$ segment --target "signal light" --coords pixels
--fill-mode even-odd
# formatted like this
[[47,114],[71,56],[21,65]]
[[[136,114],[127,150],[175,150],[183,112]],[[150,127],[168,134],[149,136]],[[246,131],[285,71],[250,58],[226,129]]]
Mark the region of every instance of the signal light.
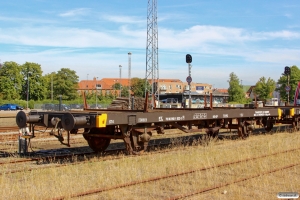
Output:
[[286,75],[290,75],[291,73],[290,67],[286,66],[284,70],[284,74]]
[[190,54],[186,54],[186,63],[192,63],[192,56]]

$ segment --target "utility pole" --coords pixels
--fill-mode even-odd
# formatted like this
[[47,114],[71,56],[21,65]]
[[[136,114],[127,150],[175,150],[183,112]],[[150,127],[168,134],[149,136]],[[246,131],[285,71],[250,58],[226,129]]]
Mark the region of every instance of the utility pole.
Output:
[[[158,87],[159,77],[158,56],[158,36],[157,15],[157,0],[148,0],[147,15],[147,34],[146,55],[146,66],[145,87],[145,96],[149,88],[147,88],[149,83],[149,79],[151,79],[151,98],[156,92],[158,95],[158,101],[159,99],[159,91]],[[150,99],[152,99],[151,103],[153,109],[155,103],[153,98]]]

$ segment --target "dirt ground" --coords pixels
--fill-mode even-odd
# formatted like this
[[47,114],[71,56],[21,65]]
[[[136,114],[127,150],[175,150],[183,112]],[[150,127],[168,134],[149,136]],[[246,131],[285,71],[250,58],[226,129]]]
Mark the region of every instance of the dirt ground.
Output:
[[17,126],[15,116],[16,118],[16,116],[19,111],[0,111],[0,127],[15,126]]

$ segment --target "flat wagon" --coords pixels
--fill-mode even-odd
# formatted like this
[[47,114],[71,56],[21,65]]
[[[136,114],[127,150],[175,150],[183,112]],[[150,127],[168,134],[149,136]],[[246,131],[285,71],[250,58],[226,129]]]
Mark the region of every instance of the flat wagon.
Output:
[[164,134],[165,127],[174,127],[188,133],[198,131],[205,130],[208,136],[215,137],[218,135],[220,129],[236,129],[240,138],[246,139],[254,129],[255,125],[261,125],[266,131],[270,131],[276,123],[287,124],[291,124],[293,129],[298,129],[298,125],[300,113],[300,107],[281,106],[265,107],[248,107],[242,108],[217,108],[207,107],[200,109],[174,109],[132,110],[100,110],[92,109],[81,111],[32,111],[27,114],[21,110],[16,117],[16,122],[20,129],[20,134],[34,136],[34,126],[42,126],[52,128],[52,133],[62,141],[62,132],[67,130],[67,145],[69,145],[70,134],[77,134],[79,129],[83,129],[83,136],[87,141],[88,145],[96,152],[104,151],[109,146],[111,139],[120,139],[124,141],[127,150],[129,154],[135,153],[146,150],[149,141],[150,141],[152,131],[156,130],[158,134]]

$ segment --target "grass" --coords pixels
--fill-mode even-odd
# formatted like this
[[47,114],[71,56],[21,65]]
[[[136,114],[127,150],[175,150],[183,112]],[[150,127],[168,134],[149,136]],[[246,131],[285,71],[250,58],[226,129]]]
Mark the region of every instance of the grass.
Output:
[[[229,140],[211,142],[204,146],[199,141],[195,141],[191,147],[181,145],[180,141],[174,141],[173,149],[179,150],[158,154],[148,154],[144,156],[129,157],[121,155],[121,159],[98,162],[96,157],[89,162],[82,164],[56,168],[42,169],[13,174],[5,174],[0,177],[0,196],[4,199],[49,199],[60,196],[66,196],[94,189],[108,187],[130,182],[171,174],[193,170],[208,166],[212,166],[223,163],[272,153],[300,147],[300,133],[281,133],[272,135],[261,135],[242,140],[233,141]],[[105,192],[90,196],[77,198],[80,199],[162,199],[199,190],[203,188],[249,176],[300,161],[300,150],[287,153],[253,161],[191,174],[151,183],[133,186],[123,189]],[[300,192],[299,166],[287,170],[278,172],[226,187],[207,193],[191,197],[191,199],[254,199],[276,199],[277,192],[289,191]]]

